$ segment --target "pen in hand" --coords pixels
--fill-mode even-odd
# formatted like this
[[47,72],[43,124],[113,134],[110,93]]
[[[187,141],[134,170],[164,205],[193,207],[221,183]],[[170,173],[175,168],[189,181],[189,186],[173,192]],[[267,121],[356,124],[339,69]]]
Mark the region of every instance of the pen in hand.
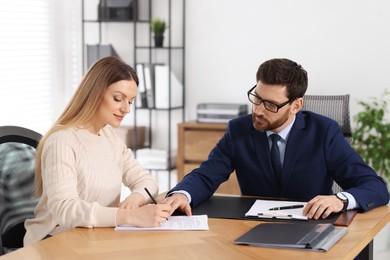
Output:
[[281,210],[294,209],[298,208],[302,208],[305,206],[303,205],[291,205],[289,206],[284,206],[271,208],[269,209],[270,211]]
[[157,202],[153,197],[147,188],[145,187],[144,189],[147,193],[149,197],[150,197],[154,204],[157,204]]
[[[147,188],[145,187],[144,189],[155,205],[156,203],[157,205],[157,202],[153,197]],[[168,221],[168,218],[165,219]]]

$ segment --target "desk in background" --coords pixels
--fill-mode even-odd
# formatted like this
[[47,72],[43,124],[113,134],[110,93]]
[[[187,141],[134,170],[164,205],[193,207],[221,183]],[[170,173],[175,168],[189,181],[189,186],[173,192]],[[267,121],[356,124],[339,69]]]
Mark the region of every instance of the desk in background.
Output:
[[364,213],[358,213],[348,228],[348,233],[326,253],[320,252],[308,252],[300,250],[280,249],[238,245],[234,244],[234,240],[261,222],[262,221],[226,219],[209,218],[209,224],[210,230],[206,231],[116,231],[112,228],[97,228],[93,229],[75,228],[47,239],[0,257],[1,260],[24,259],[34,260],[39,259],[113,259],[117,260],[124,259],[287,259],[291,260],[298,259],[338,259],[351,260],[368,245],[372,244],[372,240],[378,233],[390,220],[390,206],[383,206]]
[[[226,131],[227,124],[215,123],[207,123],[187,122],[178,124],[178,145],[177,164],[178,182],[182,180],[183,177],[195,168],[199,167],[200,163],[206,160],[210,152]],[[239,187],[235,173],[232,173],[228,181],[221,184],[216,193],[240,195]]]

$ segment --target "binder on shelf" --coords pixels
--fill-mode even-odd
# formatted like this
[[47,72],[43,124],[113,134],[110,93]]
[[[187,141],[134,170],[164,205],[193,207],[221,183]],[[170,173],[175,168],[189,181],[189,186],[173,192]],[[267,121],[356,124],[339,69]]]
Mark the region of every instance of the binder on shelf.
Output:
[[222,123],[226,123],[230,120],[239,116],[246,115],[248,112],[248,108],[246,104],[240,104],[218,103],[200,103],[197,107],[197,121],[200,122]]
[[332,224],[326,223],[319,224],[315,223],[264,223],[256,226],[235,240],[236,244],[257,246],[279,248],[299,249],[311,251],[319,251],[326,252],[346,234],[349,229],[345,227],[337,228]]
[[146,92],[145,79],[144,68],[144,64],[139,63],[137,64],[136,65],[136,72],[139,80],[138,89],[138,93],[136,97],[136,107],[139,108],[146,108],[147,106],[147,99]]
[[[154,67],[154,71],[155,85],[154,83],[155,91],[155,108],[160,109],[165,109],[183,106],[183,86],[181,83],[167,65],[156,64]],[[170,94],[170,105],[169,102],[169,92]]]
[[144,74],[146,94],[147,106],[149,108],[154,108],[155,104],[154,100],[154,96],[153,77],[153,72],[151,64],[144,64]]

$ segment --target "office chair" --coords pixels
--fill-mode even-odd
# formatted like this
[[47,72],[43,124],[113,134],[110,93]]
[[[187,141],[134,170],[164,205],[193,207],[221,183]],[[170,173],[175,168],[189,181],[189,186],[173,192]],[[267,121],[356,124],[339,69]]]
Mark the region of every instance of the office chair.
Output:
[[35,150],[42,136],[36,132],[22,127],[14,126],[0,126],[0,213],[1,217],[0,222],[0,255],[21,247],[23,246],[23,238],[25,233],[24,222],[26,219],[34,216],[34,208],[39,200],[31,198],[35,189],[34,182]]
[[[349,102],[350,95],[348,94],[344,95],[306,95],[303,97],[304,101],[302,110],[310,111],[326,116],[334,120],[338,123],[345,138],[349,144],[352,144],[352,135],[350,119]],[[336,183],[334,183],[333,188],[334,192],[342,191],[341,187]]]
[[350,96],[348,94],[344,95],[304,95],[304,102],[302,110],[306,110],[314,112],[328,117],[336,121],[339,125],[344,136],[347,141],[351,144],[352,140],[352,135],[350,119],[349,100]]

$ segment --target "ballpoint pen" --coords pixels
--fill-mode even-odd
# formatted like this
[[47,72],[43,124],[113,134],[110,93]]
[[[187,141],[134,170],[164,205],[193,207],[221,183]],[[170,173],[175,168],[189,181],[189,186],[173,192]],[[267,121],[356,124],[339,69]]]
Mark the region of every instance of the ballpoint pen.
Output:
[[147,193],[149,197],[150,197],[154,204],[157,204],[157,202],[153,197],[147,188],[145,187],[144,189]]
[[270,211],[281,210],[294,209],[298,208],[302,208],[305,206],[301,204],[299,205],[292,205],[288,206],[274,207],[269,209]]

